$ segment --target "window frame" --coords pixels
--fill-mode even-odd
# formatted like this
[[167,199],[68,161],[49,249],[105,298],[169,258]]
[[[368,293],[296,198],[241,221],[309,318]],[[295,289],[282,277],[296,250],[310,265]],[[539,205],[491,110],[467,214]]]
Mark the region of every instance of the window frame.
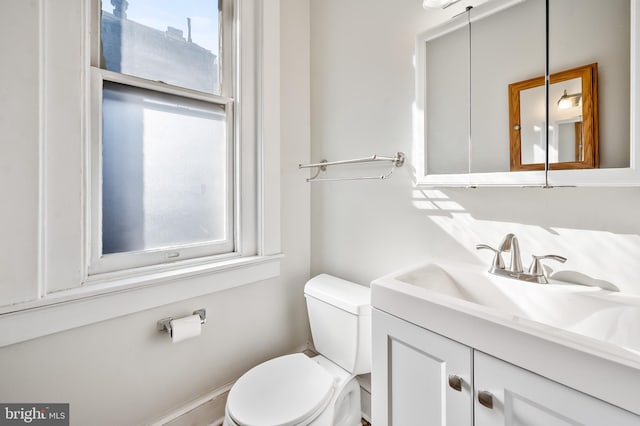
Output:
[[[217,256],[90,275],[88,271],[91,250],[91,142],[92,130],[91,66],[92,20],[100,18],[91,14],[93,0],[73,0],[65,7],[56,7],[48,2],[38,2],[34,15],[38,20],[38,40],[31,42],[41,68],[37,79],[40,117],[33,123],[39,130],[38,231],[32,244],[37,252],[37,261],[15,258],[16,267],[26,269],[36,262],[36,270],[20,282],[10,283],[9,288],[28,287],[18,298],[0,300],[0,347],[167,305],[171,316],[178,302],[196,304],[190,312],[209,302],[201,297],[281,276],[281,235],[280,68],[280,0],[231,0],[235,6],[233,59],[237,64],[234,74],[238,91],[235,106],[234,134],[237,139],[237,209],[234,214],[238,224],[237,245],[234,257]],[[33,76],[26,76],[25,81],[33,81]]]
[[[241,174],[247,174],[246,165],[242,164],[241,145],[236,108],[239,90],[238,79],[236,0],[221,0],[219,57],[222,62],[219,68],[219,94],[208,93],[107,70],[100,67],[102,0],[91,0],[91,11],[89,113],[90,129],[87,164],[88,176],[88,235],[86,272],[88,280],[94,275],[152,267],[156,269],[171,268],[181,264],[204,263],[246,255],[240,236],[243,227],[239,214],[243,196],[240,189]],[[187,244],[120,253],[102,254],[102,115],[103,89],[105,81],[204,102],[223,107],[226,115],[226,136],[228,177],[226,200],[227,239],[220,242],[208,242]]]

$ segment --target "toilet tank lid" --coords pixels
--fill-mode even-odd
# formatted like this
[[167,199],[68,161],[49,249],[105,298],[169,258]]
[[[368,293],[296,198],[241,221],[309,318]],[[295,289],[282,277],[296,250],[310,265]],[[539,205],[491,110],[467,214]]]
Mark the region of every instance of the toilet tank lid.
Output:
[[348,312],[359,315],[366,315],[370,314],[370,288],[345,280],[326,274],[320,274],[311,279],[306,283],[304,292],[306,296],[310,296],[337,307]]

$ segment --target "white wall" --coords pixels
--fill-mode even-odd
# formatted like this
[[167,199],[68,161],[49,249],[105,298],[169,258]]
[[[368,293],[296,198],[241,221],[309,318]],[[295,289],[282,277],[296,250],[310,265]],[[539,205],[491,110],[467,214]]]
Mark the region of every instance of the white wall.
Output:
[[[640,295],[640,222],[637,218],[640,211],[640,188],[612,189],[540,188],[416,190],[412,184],[415,178],[410,157],[407,165],[398,170],[389,181],[355,181],[318,183],[312,186],[312,274],[322,271],[366,284],[375,278],[399,268],[437,256],[489,265],[492,253],[475,251],[475,243],[497,244],[506,233],[515,232],[519,237],[525,266],[531,254],[559,254],[570,258],[565,265],[548,263],[556,270],[578,271],[592,278],[611,282],[622,290]],[[396,151],[413,152],[412,105],[414,101],[414,36],[443,18],[440,11],[424,11],[419,0],[313,0],[311,9],[312,141],[312,159],[343,159],[379,153],[388,155]]]
[[[283,258],[280,277],[118,318],[21,343],[0,348],[0,402],[70,402],[72,425],[130,425],[147,423],[193,399],[233,380],[252,366],[271,357],[299,349],[310,339],[302,289],[309,276],[310,262],[310,191],[307,182],[290,177],[297,172],[297,164],[309,159],[309,7],[306,1],[284,0],[281,8],[282,30],[281,58],[282,64],[281,158],[282,178],[281,197]],[[38,35],[27,31],[28,37],[21,38],[26,53],[12,62],[14,66],[0,68],[0,123],[3,132],[0,159],[3,205],[1,210],[2,232],[16,241],[25,241],[19,247],[11,246],[3,236],[0,283],[32,280],[21,270],[14,274],[9,259],[33,258],[35,272],[37,258],[38,143],[37,128],[37,59],[31,58]],[[207,308],[208,320],[201,337],[172,345],[167,336],[156,331],[155,322],[162,317],[186,315],[199,308]],[[11,0],[10,6],[25,8],[27,16],[32,16],[36,1]],[[26,122],[35,130],[29,133],[10,132]],[[50,232],[54,244],[64,237]],[[8,39],[1,39],[0,51],[4,51]],[[25,29],[19,25],[15,33],[24,33]],[[17,109],[9,100],[26,107]],[[10,76],[15,84],[7,85]]]

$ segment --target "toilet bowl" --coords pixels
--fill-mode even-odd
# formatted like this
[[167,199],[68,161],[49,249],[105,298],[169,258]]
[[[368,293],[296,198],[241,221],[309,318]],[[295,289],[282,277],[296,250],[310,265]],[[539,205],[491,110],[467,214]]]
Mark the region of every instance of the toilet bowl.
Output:
[[360,388],[356,375],[370,372],[371,340],[370,307],[370,294],[368,288],[322,273],[305,284],[305,292],[313,340],[319,355],[311,357],[299,353],[275,358],[254,367],[237,380],[230,391],[225,410],[224,426],[359,426],[361,417]]

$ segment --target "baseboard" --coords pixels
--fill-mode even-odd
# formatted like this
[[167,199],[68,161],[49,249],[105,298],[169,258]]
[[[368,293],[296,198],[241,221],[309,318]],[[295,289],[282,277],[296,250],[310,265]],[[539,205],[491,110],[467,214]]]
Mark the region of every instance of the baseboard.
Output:
[[219,426],[223,423],[226,400],[233,383],[233,381],[200,397],[188,403],[153,423],[149,426],[189,426],[193,425],[212,426]]
[[207,426],[222,426],[224,422],[224,417],[225,416],[221,417],[209,425]]

